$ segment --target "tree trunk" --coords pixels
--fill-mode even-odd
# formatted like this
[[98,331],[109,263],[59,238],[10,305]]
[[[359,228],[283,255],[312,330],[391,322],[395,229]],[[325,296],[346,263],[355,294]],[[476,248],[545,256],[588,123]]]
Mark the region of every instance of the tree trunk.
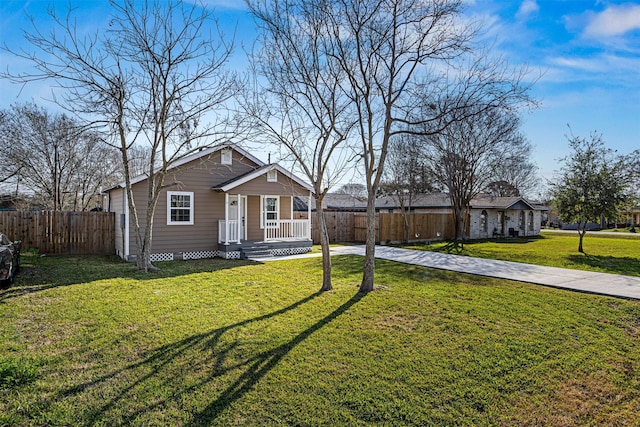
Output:
[[152,263],[150,258],[151,254],[152,228],[152,224],[147,223],[143,230],[142,228],[136,231],[137,236],[136,241],[137,246],[136,257],[136,264],[138,269],[147,272],[152,271],[157,269]]
[[323,275],[323,279],[321,291],[328,291],[332,290],[332,267],[330,253],[330,244],[322,203],[322,198],[318,198],[316,201],[316,209],[320,234],[320,240],[322,253]]
[[375,244],[376,240],[375,225],[375,198],[370,197],[368,198],[367,209],[367,225],[365,258],[364,263],[363,278],[360,286],[359,291],[364,293],[372,291],[374,287],[375,259]]
[[465,231],[464,214],[463,210],[458,207],[454,205],[453,214],[454,214],[455,232],[455,242],[462,242],[465,238]]
[[407,209],[406,211],[403,207],[402,212],[402,216],[404,224],[405,233],[404,243],[408,245],[410,238],[410,213]]
[[579,236],[579,241],[578,250],[580,253],[584,253],[583,246],[583,240],[584,236],[586,233],[586,222],[583,228],[582,226],[582,229],[580,229],[580,225],[578,230]]

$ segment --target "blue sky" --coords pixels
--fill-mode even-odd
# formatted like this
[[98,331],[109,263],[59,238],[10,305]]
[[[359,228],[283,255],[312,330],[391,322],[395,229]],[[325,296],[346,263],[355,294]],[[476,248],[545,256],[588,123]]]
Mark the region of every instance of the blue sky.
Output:
[[[534,75],[541,75],[533,87],[532,95],[542,103],[539,109],[523,114],[524,122],[523,131],[535,147],[534,157],[543,178],[550,178],[559,167],[558,159],[569,154],[566,135],[588,136],[593,131],[601,132],[608,146],[624,154],[640,148],[640,1],[570,0],[465,0],[467,17],[482,20],[486,38],[494,43],[494,50],[503,55],[515,66],[527,64]],[[63,11],[70,1],[30,0],[24,1],[0,0],[0,40],[14,49],[25,45],[21,30],[31,28],[24,11],[33,15],[39,28],[47,29],[46,7],[53,5]],[[215,7],[217,16],[228,35],[237,28],[236,37],[237,44],[249,46],[256,32],[242,0],[207,0],[208,4]],[[24,88],[0,80],[0,108],[7,108],[12,102],[33,100],[51,108],[42,98],[50,98],[51,91],[47,84],[31,84]],[[71,1],[77,5],[78,22],[89,30],[107,24],[109,9],[107,0]],[[13,72],[25,69],[28,65],[0,51],[0,66]],[[231,65],[241,69],[245,64],[243,51],[239,47]]]

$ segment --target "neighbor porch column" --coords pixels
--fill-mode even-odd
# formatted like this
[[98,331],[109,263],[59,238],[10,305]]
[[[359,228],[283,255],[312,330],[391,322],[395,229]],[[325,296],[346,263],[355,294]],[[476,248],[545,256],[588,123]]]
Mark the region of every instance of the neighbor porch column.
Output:
[[229,214],[229,194],[225,192],[225,240],[224,244],[227,245],[229,244],[229,219],[228,221]]
[[241,220],[241,216],[243,212],[241,212],[241,197],[240,193],[238,193],[237,198],[237,234],[238,238],[237,239],[237,243],[240,244],[241,242],[241,225],[242,227]]

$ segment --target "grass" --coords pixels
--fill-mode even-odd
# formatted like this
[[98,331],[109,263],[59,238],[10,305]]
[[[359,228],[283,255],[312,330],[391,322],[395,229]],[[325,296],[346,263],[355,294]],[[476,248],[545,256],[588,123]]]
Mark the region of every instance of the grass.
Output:
[[[584,239],[584,249],[586,253],[582,254],[577,251],[578,241],[578,236],[573,234],[544,233],[539,237],[470,241],[465,243],[462,251],[456,254],[484,258],[495,259],[541,265],[603,272],[636,276],[640,276],[640,236],[626,236],[598,235],[588,232]],[[406,248],[433,251],[447,251],[447,243],[442,243],[402,245]]]
[[238,261],[212,260],[160,263],[163,272],[145,275],[114,258],[37,257],[28,254],[14,286],[0,293],[0,353],[4,359],[36,369],[31,375],[0,384],[0,425],[190,425],[332,425],[362,426],[373,425],[637,425],[640,419],[640,302],[617,299],[378,261],[376,281],[380,289],[365,296],[357,294],[363,259],[355,256],[334,257],[334,291],[320,294],[321,260],[312,258],[261,264]]
[[623,227],[607,229],[600,230],[603,232],[622,232],[629,233],[629,232],[633,233],[637,233],[638,231],[638,226],[637,226],[632,229],[631,227]]

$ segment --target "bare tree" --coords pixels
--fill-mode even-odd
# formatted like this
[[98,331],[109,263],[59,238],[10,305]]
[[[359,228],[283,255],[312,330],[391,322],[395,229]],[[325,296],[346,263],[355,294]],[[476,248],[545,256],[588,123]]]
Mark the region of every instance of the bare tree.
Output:
[[[57,27],[49,34],[42,34],[36,26],[25,36],[36,52],[14,52],[18,57],[30,61],[39,72],[9,76],[13,81],[26,82],[41,79],[52,79],[62,90],[61,106],[83,118],[95,129],[100,131],[104,141],[120,150],[130,215],[136,242],[138,268],[146,271],[154,267],[150,260],[154,214],[161,190],[176,184],[164,181],[167,171],[179,160],[199,149],[206,139],[211,144],[230,137],[225,130],[216,126],[224,122],[227,101],[239,90],[235,76],[224,68],[233,47],[219,31],[212,13],[201,4],[187,4],[178,0],[166,2],[156,1],[137,3],[132,0],[110,1],[113,13],[109,27],[90,35],[80,33],[70,11],[63,19],[49,11]],[[130,149],[135,146],[146,146],[151,160],[146,166],[148,187],[144,217],[140,217],[131,189]],[[206,114],[213,115],[213,125],[205,123]]]
[[539,180],[537,174],[537,167],[531,159],[532,145],[528,143],[512,145],[509,155],[498,164],[495,175],[497,180],[490,184],[486,190],[489,193],[498,196],[524,196],[532,194],[539,186]]
[[517,197],[521,195],[517,187],[516,187],[509,182],[505,180],[492,181],[494,182],[489,183],[485,191],[489,195],[497,197]]
[[360,147],[359,151],[363,164],[368,196],[367,211],[367,234],[363,278],[359,291],[368,292],[374,289],[375,253],[375,198],[382,178],[390,140],[396,135],[404,133],[409,125],[407,108],[415,107],[415,90],[428,62],[446,61],[461,54],[465,48],[465,43],[472,38],[473,32],[469,27],[458,25],[455,19],[461,12],[461,1],[457,0],[380,0],[364,2],[357,0],[339,0],[330,4],[331,9],[325,18],[328,23],[332,54],[339,63],[347,76],[343,89],[354,105]]
[[256,128],[264,141],[274,143],[284,148],[285,159],[290,159],[296,168],[305,175],[313,187],[323,260],[323,278],[322,291],[331,290],[331,260],[329,250],[329,238],[324,216],[323,201],[331,186],[341,179],[349,160],[346,142],[349,132],[355,123],[350,116],[350,101],[340,90],[340,86],[346,75],[327,51],[326,14],[325,2],[321,0],[278,1],[264,0],[248,1],[251,12],[256,18],[262,31],[259,40],[262,48],[253,55],[253,64],[265,84],[247,108],[257,123]]
[[103,190],[114,187],[125,179],[121,171],[121,163],[118,150],[103,143],[99,135],[94,132],[85,130],[79,137],[77,165],[75,169],[74,178],[71,183],[74,203],[72,210],[80,210],[84,211],[102,207],[101,194]]
[[355,183],[351,182],[346,184],[341,185],[334,193],[341,194],[345,194],[360,199],[366,199],[367,195],[367,190],[365,185],[360,183]]
[[8,159],[8,155],[11,151],[12,146],[11,141],[9,141],[7,137],[11,128],[10,121],[11,114],[9,110],[0,110],[0,183],[3,187],[7,187],[7,185],[13,185],[19,170],[14,163]]
[[401,135],[390,142],[387,160],[383,180],[380,185],[380,194],[392,196],[397,202],[400,207],[405,229],[405,243],[410,239],[410,214],[416,194],[429,193],[434,191],[433,179],[424,158],[422,143],[418,138],[408,135]]
[[478,115],[468,111],[464,119],[453,121],[442,131],[427,137],[424,150],[431,172],[437,181],[449,194],[455,222],[455,241],[459,244],[465,240],[468,210],[471,199],[487,189],[490,184],[496,181],[502,162],[512,162],[512,157],[527,151],[528,142],[518,131],[520,121],[515,114],[497,108]]
[[5,119],[1,126],[0,135],[1,144],[4,148],[3,159],[12,174],[16,176],[22,186],[39,205],[56,211],[65,210],[86,210],[98,203],[100,188],[116,183],[112,174],[116,169],[115,157],[117,151],[101,143],[95,134],[80,127],[76,121],[63,114],[54,114],[32,103],[14,104],[10,110],[4,111]]

